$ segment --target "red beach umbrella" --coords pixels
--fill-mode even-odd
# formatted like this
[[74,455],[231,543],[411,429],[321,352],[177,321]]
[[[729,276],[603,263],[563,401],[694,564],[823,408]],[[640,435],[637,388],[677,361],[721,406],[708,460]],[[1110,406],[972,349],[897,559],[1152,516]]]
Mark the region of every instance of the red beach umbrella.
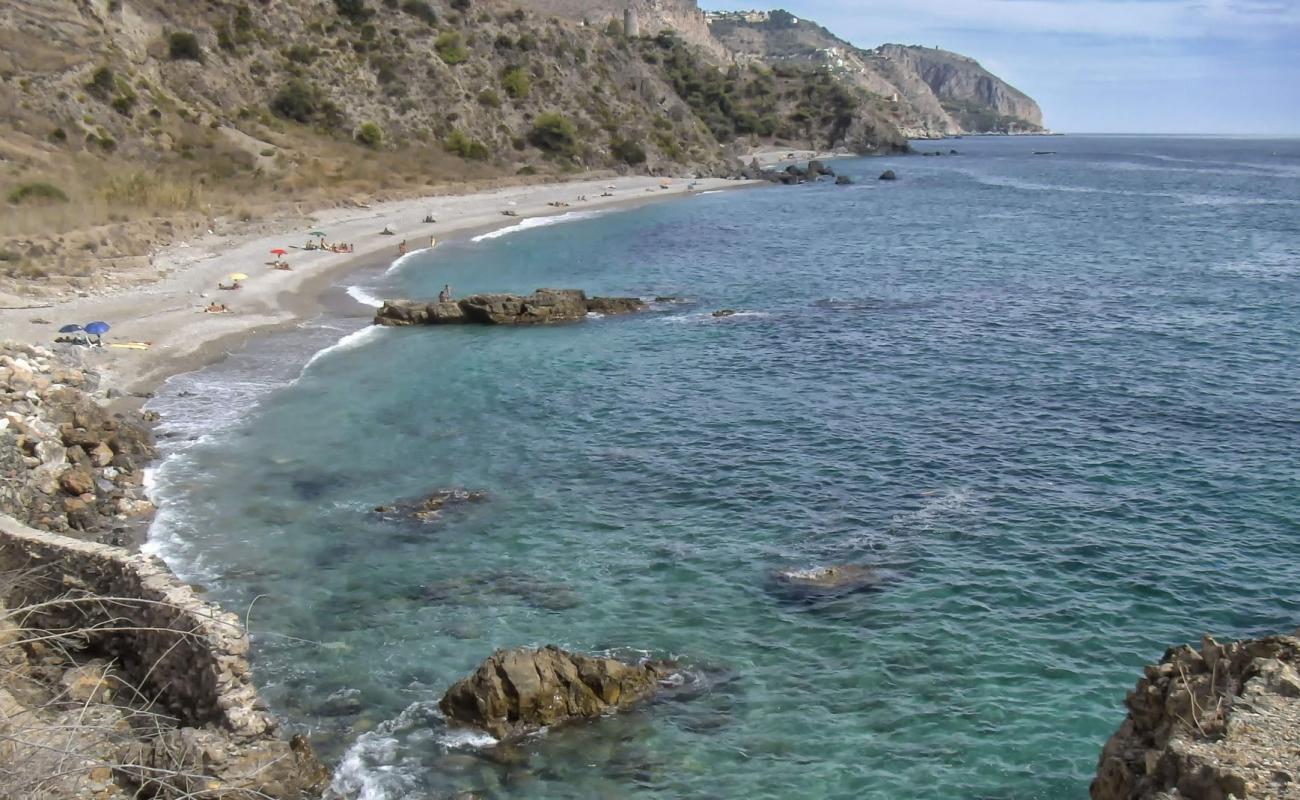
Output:
[[275,255],[279,255],[283,256],[283,255],[287,254],[287,250],[280,248],[276,248],[269,251]]

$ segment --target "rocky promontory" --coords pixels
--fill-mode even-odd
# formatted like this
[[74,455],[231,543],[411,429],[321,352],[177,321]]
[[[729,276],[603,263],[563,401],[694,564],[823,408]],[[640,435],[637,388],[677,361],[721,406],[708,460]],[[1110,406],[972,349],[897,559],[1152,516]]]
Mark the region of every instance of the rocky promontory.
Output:
[[587,297],[584,291],[572,289],[539,289],[528,296],[502,293],[478,294],[452,301],[388,300],[376,313],[373,324],[394,326],[464,324],[497,325],[526,325],[580,321],[590,313],[606,315],[630,313],[644,309],[646,304],[638,298],[624,297]]
[[1169,650],[1158,664],[1147,666],[1136,687],[1125,700],[1129,715],[1105,745],[1090,792],[1092,800],[1228,800],[1278,800],[1300,796],[1300,637],[1278,636],[1220,644],[1206,635],[1198,650],[1186,645]]
[[452,685],[438,705],[449,721],[481,728],[499,739],[511,738],[567,721],[596,717],[643,702],[655,694],[661,678],[668,674],[666,665],[653,663],[629,664],[615,659],[574,654],[553,646],[539,649],[523,648],[496,651],[473,674]]

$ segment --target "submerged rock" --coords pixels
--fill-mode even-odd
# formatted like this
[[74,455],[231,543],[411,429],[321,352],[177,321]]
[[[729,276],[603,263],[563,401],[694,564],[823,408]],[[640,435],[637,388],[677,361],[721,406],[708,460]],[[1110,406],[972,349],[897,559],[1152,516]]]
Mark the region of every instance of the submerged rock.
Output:
[[568,289],[539,289],[529,296],[500,293],[471,295],[456,301],[434,302],[415,300],[388,300],[376,313],[374,324],[392,326],[458,324],[508,325],[542,324],[583,320],[590,311],[605,314],[620,314],[638,311],[646,306],[639,298],[621,297],[587,297],[583,291]]
[[1300,797],[1300,637],[1276,636],[1221,645],[1206,635],[1199,651],[1184,646],[1168,650],[1159,664],[1147,666],[1134,691],[1125,700],[1129,715],[1104,747],[1090,791],[1091,800],[1163,800],[1170,797],[1215,800],[1231,797],[1267,800]]
[[734,316],[737,312],[733,309],[720,309],[712,312],[711,316],[718,318]]
[[886,170],[879,176],[879,180],[884,181],[893,181],[897,179],[896,173],[892,170]]
[[499,739],[510,738],[571,720],[593,718],[643,702],[654,695],[667,671],[666,665],[650,663],[633,665],[611,658],[593,657],[566,652],[552,645],[541,649],[523,648],[497,651],[472,674],[453,685],[439,702],[439,707],[450,721],[481,728]]
[[771,577],[776,592],[792,599],[819,599],[877,589],[884,583],[885,575],[875,568],[854,564],[840,564],[805,568],[776,570]]
[[850,185],[854,183],[853,179],[847,175],[838,175],[836,178],[835,185]]
[[409,517],[424,522],[438,519],[446,508],[481,502],[489,498],[488,492],[481,490],[468,490],[461,488],[447,488],[437,490],[422,498],[411,501],[400,502],[390,506],[379,506],[374,509],[376,513],[388,515],[395,514]]

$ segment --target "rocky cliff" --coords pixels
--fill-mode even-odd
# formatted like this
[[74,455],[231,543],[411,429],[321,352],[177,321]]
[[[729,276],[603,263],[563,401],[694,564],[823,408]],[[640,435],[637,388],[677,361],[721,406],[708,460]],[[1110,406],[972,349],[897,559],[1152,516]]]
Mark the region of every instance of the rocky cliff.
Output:
[[1042,114],[1033,100],[982,68],[974,59],[938,49],[887,45],[869,51],[855,46],[814,22],[779,10],[763,15],[714,14],[710,27],[714,36],[742,62],[809,65],[832,74],[845,83],[870,93],[874,106],[911,139],[969,133],[1033,133],[1042,129]]
[[1144,676],[1126,699],[1128,714],[1118,731],[1106,743],[1090,793],[1093,800],[1223,800],[1279,800],[1300,796],[1300,637],[1280,636],[1221,644],[1206,636],[1197,650],[1187,646],[1170,649],[1159,663],[1145,668]]
[[945,111],[967,132],[1023,133],[1040,131],[1043,127],[1042,113],[1035,101],[986,70],[974,59],[939,49],[889,44],[873,51],[882,58],[900,65],[920,77],[939,100]]

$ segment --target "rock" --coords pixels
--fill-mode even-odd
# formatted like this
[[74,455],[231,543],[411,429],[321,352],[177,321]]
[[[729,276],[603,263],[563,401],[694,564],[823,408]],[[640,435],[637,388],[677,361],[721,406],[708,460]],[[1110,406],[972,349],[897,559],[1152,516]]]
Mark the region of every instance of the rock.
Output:
[[101,523],[101,517],[93,505],[79,497],[69,497],[64,502],[64,509],[69,527],[75,530],[84,531],[94,531],[98,529]]
[[92,449],[89,454],[91,462],[95,467],[100,468],[109,467],[113,461],[115,455],[112,449],[105,443],[101,442]]
[[637,298],[597,297],[589,298],[580,290],[539,289],[531,295],[495,294],[481,294],[469,296],[454,302],[430,302],[410,300],[387,300],[375,315],[374,324],[395,326],[453,324],[518,325],[578,321],[584,319],[589,311],[610,314],[628,313],[644,308],[645,303]]
[[892,170],[886,170],[879,176],[879,180],[886,181],[893,181],[897,179],[896,173]]
[[786,569],[774,571],[772,578],[774,587],[778,594],[797,600],[828,598],[861,591],[867,591],[879,588],[885,579],[883,574],[874,568],[855,564],[838,564],[799,569]]
[[1294,798],[1300,773],[1300,688],[1300,638],[1282,635],[1221,645],[1208,636],[1202,640],[1200,652],[1186,645],[1168,650],[1159,664],[1147,666],[1134,691],[1125,700],[1129,715],[1104,748],[1089,792],[1092,800],[1164,800],[1172,798]]
[[514,737],[572,720],[593,718],[646,701],[657,691],[660,678],[668,674],[663,665],[647,664],[631,665],[615,659],[584,656],[567,652],[553,646],[540,649],[523,648],[497,651],[471,675],[452,685],[438,705],[449,721],[481,728],[499,739]]
[[59,484],[68,495],[78,496],[88,494],[94,494],[96,487],[94,474],[88,468],[78,466],[67,470],[59,478]]
[[430,521],[438,519],[444,510],[453,507],[482,502],[489,498],[488,492],[481,490],[467,490],[460,488],[438,489],[427,496],[416,500],[401,502],[388,506],[379,506],[374,509],[376,513],[385,514],[397,513],[422,521]]
[[838,175],[835,182],[835,185],[850,185],[854,182],[850,176],[846,175]]
[[834,176],[835,172],[823,162],[819,160],[813,160],[809,162],[807,169],[807,174],[812,175],[817,175]]
[[737,312],[732,309],[719,309],[712,312],[711,316],[718,318],[734,316]]
[[645,308],[645,303],[638,298],[622,297],[593,297],[586,300],[586,308],[589,313],[612,314],[624,314],[636,312]]
[[93,661],[84,665],[72,668],[64,672],[60,680],[61,686],[66,693],[67,698],[78,703],[100,703],[110,701],[118,688],[120,683],[111,673],[103,661]]

